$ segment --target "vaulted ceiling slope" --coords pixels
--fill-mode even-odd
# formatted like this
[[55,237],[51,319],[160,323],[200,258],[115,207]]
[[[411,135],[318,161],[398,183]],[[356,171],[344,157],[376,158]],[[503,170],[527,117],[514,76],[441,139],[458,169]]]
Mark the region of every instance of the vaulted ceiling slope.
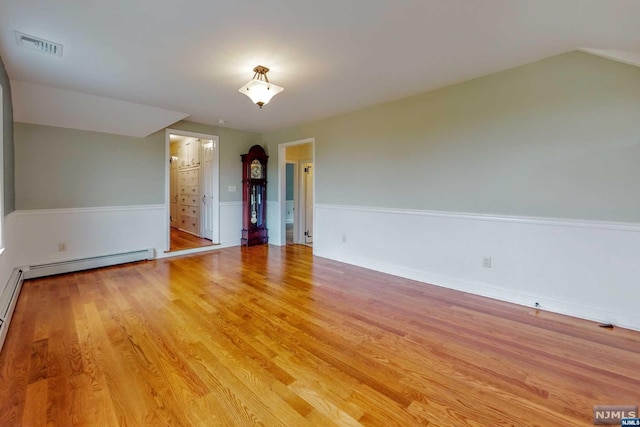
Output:
[[[59,111],[48,112],[47,123],[64,127],[78,127],[69,117],[98,130],[139,136],[156,131],[182,118],[213,125],[224,120],[226,126],[243,130],[264,132],[314,120],[430,90],[577,49],[634,64],[640,64],[640,1],[636,0],[323,0],[226,1],[206,0],[69,1],[3,0],[0,4],[0,52],[12,81],[16,83],[16,120],[37,123],[45,120],[32,104],[46,98],[48,105],[58,105]],[[252,68],[258,64],[270,67],[269,79],[286,89],[261,111],[237,90],[253,76]],[[15,30],[64,45],[62,58],[17,47]],[[110,117],[109,112],[127,107],[139,112],[127,118],[146,117],[143,129],[125,126],[127,119]],[[78,118],[79,111],[91,112],[91,121]],[[97,123],[101,117],[113,126]]]

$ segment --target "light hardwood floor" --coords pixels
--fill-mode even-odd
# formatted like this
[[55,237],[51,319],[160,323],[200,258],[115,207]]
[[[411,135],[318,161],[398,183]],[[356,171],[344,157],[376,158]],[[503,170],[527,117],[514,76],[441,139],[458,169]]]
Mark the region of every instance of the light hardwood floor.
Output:
[[285,232],[286,240],[286,244],[293,244],[293,228],[294,224],[291,224],[287,223],[286,226],[286,234]]
[[170,227],[170,252],[176,251],[207,246],[212,246],[213,244],[211,240],[200,238],[196,236],[180,230],[174,227]]
[[594,404],[638,404],[640,400],[640,333],[621,329],[601,329],[594,323],[535,310],[406,280],[312,256],[310,247],[299,246],[230,248],[202,255],[154,261],[26,281],[0,358],[0,426],[225,426],[327,426],[331,425],[430,426],[590,426]]

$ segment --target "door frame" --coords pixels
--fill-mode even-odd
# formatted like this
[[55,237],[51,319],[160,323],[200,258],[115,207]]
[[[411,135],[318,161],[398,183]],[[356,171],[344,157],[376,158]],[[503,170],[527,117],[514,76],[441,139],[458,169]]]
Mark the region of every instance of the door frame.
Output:
[[[278,144],[278,204],[279,212],[277,216],[279,224],[279,240],[272,243],[281,246],[286,245],[286,158],[286,149],[293,146],[307,144],[311,143],[312,153],[311,161],[314,165],[314,169],[317,170],[315,159],[315,139],[314,137]],[[313,186],[313,204],[315,209],[316,179],[314,179]],[[313,218],[313,235],[315,236],[316,215],[314,213]]]
[[[206,162],[205,155],[205,144],[211,142],[213,151],[212,167],[213,169],[212,173],[211,200],[211,208],[212,216],[217,217],[219,221],[212,221],[212,236],[211,238],[212,244],[220,244],[219,232],[220,228],[219,194],[219,172],[217,175],[215,171],[219,171],[219,159],[217,151],[218,141],[214,139],[210,139],[200,138],[200,175],[199,184],[203,193],[205,188],[205,166]],[[200,224],[200,234],[203,238],[206,223],[204,215],[202,213],[206,205],[205,200],[205,195],[202,194],[199,201],[201,203],[199,220]]]
[[[303,160],[299,160],[298,163],[299,176],[297,177],[298,181],[298,203],[299,209],[296,214],[297,219],[296,222],[298,232],[296,244],[310,244],[306,241],[308,236],[304,233],[309,229],[307,222],[307,210],[306,206],[307,196],[307,182],[308,176],[306,170],[306,165],[311,165],[312,173],[315,174],[315,166],[312,160],[307,159]],[[315,179],[314,179],[311,190],[312,194],[312,210],[315,210],[314,195],[315,185]],[[313,240],[314,233],[313,224],[314,220],[312,219],[311,236]],[[311,218],[315,218],[314,211]]]
[[[220,189],[219,185],[220,181],[219,146],[219,138],[217,135],[200,133],[181,130],[177,129],[167,128],[165,131],[165,187],[164,191],[165,197],[165,219],[163,223],[164,228],[163,232],[165,236],[165,252],[169,252],[170,248],[170,169],[170,134],[208,140],[212,140],[214,145],[214,171],[212,175],[214,180],[213,191],[213,205],[212,212],[215,217],[213,228],[213,238],[212,243],[220,243]],[[187,249],[183,251],[175,251],[171,254],[194,252],[194,249]],[[196,251],[206,250],[211,247],[207,246],[202,248],[195,248]]]
[[[170,165],[169,172],[169,205],[170,209],[169,214],[170,214],[169,221],[170,226],[178,226],[178,218],[173,218],[171,209],[171,205],[175,203],[177,206],[179,197],[179,192],[177,187],[179,187],[178,182],[178,162],[179,157],[175,155],[175,160],[170,149],[169,160]],[[175,185],[175,189],[176,193],[173,199],[171,195],[172,186]],[[175,179],[175,182],[172,182],[172,179]],[[175,167],[174,164],[174,159],[175,161]],[[173,201],[175,197],[175,202]]]

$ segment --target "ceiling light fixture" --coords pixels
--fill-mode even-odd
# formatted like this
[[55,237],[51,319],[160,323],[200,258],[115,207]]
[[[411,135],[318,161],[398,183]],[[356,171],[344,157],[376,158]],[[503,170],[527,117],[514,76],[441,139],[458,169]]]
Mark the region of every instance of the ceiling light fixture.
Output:
[[255,73],[253,79],[239,89],[239,92],[244,94],[247,96],[256,104],[261,108],[266,104],[277,94],[283,91],[283,87],[278,86],[269,82],[267,75],[269,68],[258,65],[253,70]]

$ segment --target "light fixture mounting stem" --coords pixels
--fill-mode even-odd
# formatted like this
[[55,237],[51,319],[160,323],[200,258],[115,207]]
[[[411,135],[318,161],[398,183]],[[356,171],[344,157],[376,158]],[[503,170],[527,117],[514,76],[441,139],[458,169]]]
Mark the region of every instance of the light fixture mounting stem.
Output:
[[267,83],[269,82],[268,78],[266,74],[267,73],[269,72],[269,68],[264,66],[258,65],[252,70],[255,72],[254,79],[257,77],[260,80],[264,79]]

